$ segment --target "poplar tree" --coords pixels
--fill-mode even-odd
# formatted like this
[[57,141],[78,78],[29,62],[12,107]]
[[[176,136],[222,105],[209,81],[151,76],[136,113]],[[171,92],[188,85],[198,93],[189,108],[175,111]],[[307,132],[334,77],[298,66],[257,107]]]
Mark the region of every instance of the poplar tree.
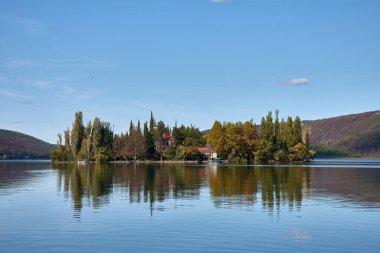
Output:
[[76,158],[81,148],[81,146],[84,136],[84,131],[85,133],[83,122],[83,116],[81,111],[75,113],[75,121],[74,121],[71,133],[71,147],[74,158]]
[[92,147],[94,155],[96,156],[97,153],[101,146],[102,142],[102,132],[100,119],[97,117],[96,117],[93,122],[92,140]]
[[277,150],[281,149],[281,136],[280,129],[279,116],[279,112],[280,111],[276,110],[275,115],[274,132],[274,146],[275,150]]
[[288,150],[296,144],[293,139],[293,133],[292,135],[293,129],[293,121],[291,117],[289,116],[287,119],[285,126],[284,137],[287,148]]
[[89,121],[86,127],[86,158],[88,159],[92,159],[91,153],[92,145],[92,126],[91,121]]
[[70,134],[70,130],[68,127],[64,132],[64,141],[65,151],[67,152],[71,152]]
[[293,146],[299,143],[302,143],[302,136],[301,121],[299,117],[297,116],[294,121],[293,124],[292,132],[293,144],[294,144]]

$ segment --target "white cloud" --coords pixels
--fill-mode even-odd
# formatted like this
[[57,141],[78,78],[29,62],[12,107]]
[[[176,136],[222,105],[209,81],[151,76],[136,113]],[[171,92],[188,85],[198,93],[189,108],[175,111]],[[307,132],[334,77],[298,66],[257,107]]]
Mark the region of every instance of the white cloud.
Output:
[[211,3],[213,3],[217,4],[229,2],[231,0],[210,0]]
[[306,79],[308,78],[301,77],[299,78],[295,78],[291,80],[287,80],[280,82],[284,85],[291,86],[295,86],[306,85],[310,83],[310,80]]

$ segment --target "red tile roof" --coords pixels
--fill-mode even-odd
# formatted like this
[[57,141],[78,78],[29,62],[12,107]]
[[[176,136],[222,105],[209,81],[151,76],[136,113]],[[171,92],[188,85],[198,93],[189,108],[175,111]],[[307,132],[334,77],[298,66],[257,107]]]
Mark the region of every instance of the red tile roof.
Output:
[[166,133],[162,135],[162,138],[165,140],[169,140],[173,139],[174,135],[173,137],[173,134],[169,133]]
[[212,153],[213,152],[210,148],[204,147],[200,147],[199,146],[198,151],[203,154],[209,153]]

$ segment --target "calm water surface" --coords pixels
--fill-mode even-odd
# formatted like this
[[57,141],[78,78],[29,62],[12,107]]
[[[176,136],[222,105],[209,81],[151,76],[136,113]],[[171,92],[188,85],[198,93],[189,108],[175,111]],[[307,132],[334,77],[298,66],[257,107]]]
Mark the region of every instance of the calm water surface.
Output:
[[0,252],[380,252],[380,160],[348,159],[318,160],[309,164],[245,166],[228,165],[218,167],[174,164],[126,165],[115,164],[86,166],[70,165],[52,165],[48,162],[0,162]]

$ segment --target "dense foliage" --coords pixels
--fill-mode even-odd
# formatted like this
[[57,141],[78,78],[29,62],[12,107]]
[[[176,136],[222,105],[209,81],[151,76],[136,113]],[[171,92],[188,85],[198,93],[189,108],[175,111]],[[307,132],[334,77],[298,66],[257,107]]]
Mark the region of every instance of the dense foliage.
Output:
[[28,135],[13,131],[0,129],[0,159],[34,159],[49,158],[50,152],[56,148],[56,146],[43,141]]
[[112,159],[113,155],[113,150],[114,134],[109,122],[104,122],[97,118],[94,119],[93,123],[89,122],[84,127],[82,111],[75,114],[75,120],[72,127],[72,130],[68,129],[64,133],[64,144],[62,141],[62,135],[58,133],[57,149],[51,153],[51,159],[54,160],[62,161],[83,160],[81,159],[89,160],[104,161]]
[[77,112],[71,130],[67,129],[64,133],[64,143],[61,134],[58,135],[57,150],[51,153],[52,160],[64,161],[81,160],[97,161],[116,160],[202,160],[207,157],[199,151],[199,147],[207,147],[209,154],[216,151],[221,158],[232,160],[249,162],[274,160],[279,161],[292,161],[312,158],[314,153],[309,148],[309,128],[302,129],[300,118],[296,117],[294,121],[290,116],[287,121],[279,120],[277,111],[274,121],[271,112],[261,121],[260,132],[252,121],[233,123],[229,122],[225,123],[215,122],[207,138],[194,126],[175,126],[171,129],[162,121],[156,122],[152,112],[149,122],[145,122],[142,128],[139,120],[136,126],[131,120],[128,132],[115,135],[109,122],[102,122],[99,118],[95,118],[93,122],[89,122],[84,126],[82,112]]
[[[156,122],[152,112],[149,123],[145,122],[142,128],[139,120],[136,126],[131,120],[129,129],[126,133],[114,134],[113,130],[109,122],[103,122],[98,118],[84,126],[82,112],[76,112],[72,130],[68,129],[64,132],[64,143],[62,140],[62,135],[58,133],[57,149],[51,155],[52,160],[62,161],[85,160],[93,161],[122,160],[187,160],[202,159],[201,155],[198,150],[198,147],[206,145],[206,141],[199,129],[193,126],[188,127],[182,126],[171,129],[162,121]],[[168,135],[167,139],[163,138]]]
[[313,158],[314,151],[309,150],[309,128],[303,128],[299,116],[294,119],[288,117],[286,121],[283,118],[280,122],[277,111],[274,121],[270,111],[267,116],[262,118],[259,132],[253,121],[241,122],[233,123],[229,122],[221,123],[218,121],[215,122],[208,136],[208,141],[214,148],[220,157],[231,160],[253,162],[274,160],[277,161],[295,161]]

